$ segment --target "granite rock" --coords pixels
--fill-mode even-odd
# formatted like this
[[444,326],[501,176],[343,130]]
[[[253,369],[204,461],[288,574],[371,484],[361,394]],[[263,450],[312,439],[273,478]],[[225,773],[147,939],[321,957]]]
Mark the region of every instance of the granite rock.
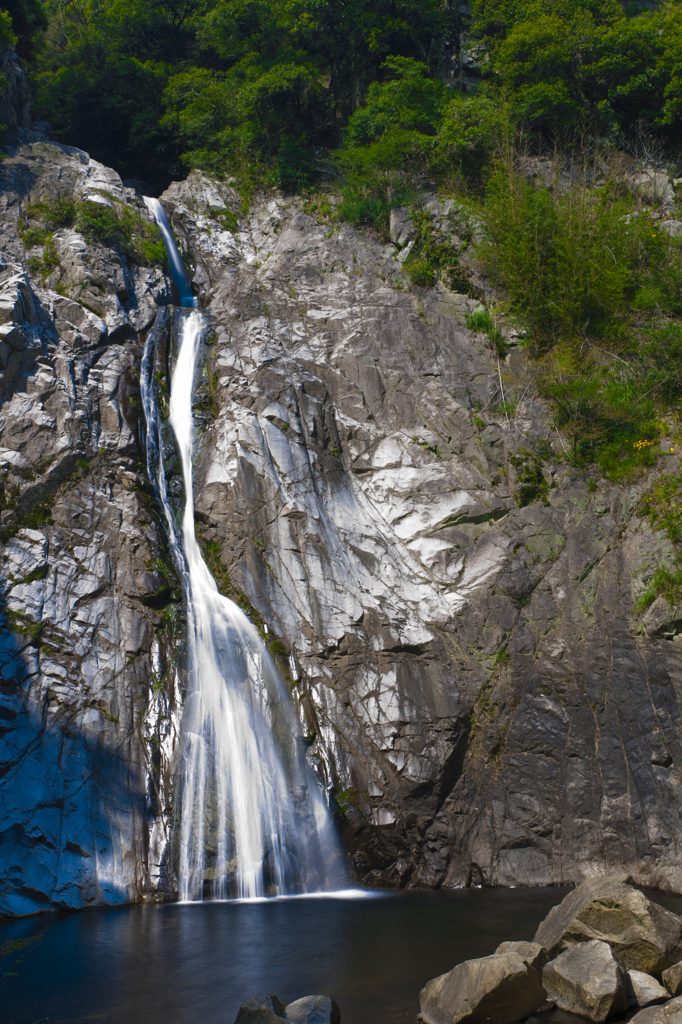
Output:
[[495,954],[504,954],[508,953],[517,955],[541,975],[543,968],[549,959],[549,955],[546,949],[542,946],[535,942],[521,941],[505,941],[496,948]]
[[425,1024],[507,1024],[524,1019],[545,1003],[546,994],[538,972],[522,957],[510,952],[464,962],[449,972],[429,981],[420,993],[421,1016]]
[[668,1001],[671,993],[654,978],[650,975],[636,970],[629,970],[627,974],[627,983],[628,1005],[636,1005],[642,1008],[651,1005]]
[[682,959],[682,919],[650,900],[621,877],[614,876],[587,881],[579,886],[549,913],[536,932],[535,941],[545,946],[552,957],[576,944],[590,940],[599,939],[610,945],[627,969],[640,971],[659,977],[662,971]]
[[640,1011],[631,1018],[631,1021],[637,1022],[637,1024],[682,1024],[682,997],[676,997],[659,1006],[648,1007]]
[[550,962],[543,969],[542,980],[548,999],[552,1001],[561,1009],[600,1023],[625,1010],[627,1005],[627,975],[622,963],[607,943],[597,940],[589,940],[572,947]]
[[682,962],[678,962],[662,972],[661,981],[671,996],[675,997],[682,993]]
[[339,1007],[332,997],[325,995],[308,995],[286,1005],[283,1016],[293,1024],[340,1024],[341,1018]]

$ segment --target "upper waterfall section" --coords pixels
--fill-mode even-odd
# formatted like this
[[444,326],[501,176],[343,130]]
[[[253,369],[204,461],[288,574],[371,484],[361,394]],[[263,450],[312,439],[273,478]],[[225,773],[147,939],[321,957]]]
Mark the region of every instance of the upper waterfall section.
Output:
[[159,200],[149,197],[144,197],[144,202],[156,221],[161,233],[170,261],[172,274],[179,294],[182,307],[198,308],[198,302],[192,291],[191,285],[187,271],[174,239],[170,223],[163,207]]

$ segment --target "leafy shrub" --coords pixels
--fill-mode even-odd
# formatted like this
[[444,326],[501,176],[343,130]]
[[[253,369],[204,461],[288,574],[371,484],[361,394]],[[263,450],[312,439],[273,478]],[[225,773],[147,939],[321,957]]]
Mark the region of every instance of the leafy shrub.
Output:
[[434,267],[428,260],[417,258],[411,260],[408,258],[404,265],[404,269],[413,284],[420,287],[433,287],[436,282],[436,273]]
[[682,476],[663,476],[641,500],[638,510],[640,514],[646,517],[652,525],[664,531],[673,544],[679,544],[682,540]]
[[679,605],[682,601],[682,569],[672,570],[664,566],[660,566],[655,569],[647,588],[640,596],[635,605],[635,611],[640,613],[646,610],[655,601],[657,597],[662,596],[673,606]]
[[465,317],[466,326],[471,330],[488,334],[494,329],[494,321],[488,310],[483,309],[470,314]]
[[509,461],[517,469],[516,488],[516,497],[519,507],[524,507],[539,501],[548,504],[547,495],[549,491],[549,485],[542,472],[542,460],[540,456],[526,449],[519,449],[517,453],[510,456]]
[[21,236],[22,242],[27,249],[46,244],[56,230],[73,224],[76,212],[75,204],[71,199],[57,198],[40,200],[28,205],[24,211],[29,223],[21,228]]
[[507,352],[507,344],[501,332],[497,327],[493,318],[488,310],[479,310],[465,317],[466,326],[471,330],[487,334],[493,343],[496,352],[499,357],[504,357]]
[[336,210],[336,217],[355,225],[372,225],[384,240],[388,240],[390,213],[393,204],[388,200],[385,186],[377,185],[361,185],[349,183],[342,188],[342,200]]
[[89,244],[100,243],[112,248],[127,248],[130,241],[130,235],[117,215],[116,210],[108,205],[94,201],[86,201],[79,204],[75,227],[84,237]]

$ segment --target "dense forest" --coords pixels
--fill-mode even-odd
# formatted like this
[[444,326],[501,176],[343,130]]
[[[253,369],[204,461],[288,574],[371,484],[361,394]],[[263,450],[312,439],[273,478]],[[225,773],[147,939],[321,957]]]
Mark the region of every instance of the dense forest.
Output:
[[[532,389],[552,407],[566,460],[582,468],[596,465],[607,478],[626,481],[655,464],[662,442],[673,444],[682,389],[682,216],[673,186],[682,156],[682,2],[621,4],[618,0],[472,0],[471,6],[438,0],[49,0],[13,0],[1,16],[0,31],[30,67],[36,90],[35,110],[59,140],[81,147],[125,177],[146,181],[157,190],[196,167],[223,178],[235,177],[245,197],[259,187],[302,193],[317,216],[350,221],[388,238],[389,210],[398,203],[410,207],[419,235],[405,266],[414,287],[462,286],[461,249],[434,234],[419,200],[428,181],[457,200],[457,231],[497,291],[468,326],[486,333],[502,358],[508,346],[499,323],[514,321],[526,341]],[[676,543],[682,539],[682,517],[671,502],[681,485],[675,478],[649,493],[647,510]],[[682,597],[682,571],[662,571],[655,588],[674,597]],[[545,175],[528,176],[523,161],[544,159]],[[542,492],[541,475],[529,482],[529,500]]]

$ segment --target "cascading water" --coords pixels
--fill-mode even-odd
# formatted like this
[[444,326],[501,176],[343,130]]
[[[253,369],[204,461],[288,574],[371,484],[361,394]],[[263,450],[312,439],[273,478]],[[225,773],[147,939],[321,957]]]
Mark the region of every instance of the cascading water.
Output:
[[[170,393],[169,418],[180,453],[185,491],[185,503],[180,544],[169,500],[160,441],[160,427],[153,372],[154,350],[160,329],[149,332],[142,363],[141,388],[148,435],[147,468],[165,512],[171,550],[183,580],[188,617],[188,679],[180,755],[183,775],[178,872],[180,899],[249,897],[340,888],[345,880],[337,840],[323,797],[306,763],[302,742],[297,737],[297,722],[277,670],[257,630],[234,602],[221,595],[201,554],[195,533],[192,454],[194,429],[192,407],[195,372],[207,318],[199,309],[189,307],[176,313],[179,347]],[[161,204],[149,199],[145,201],[161,227],[183,306],[196,306],[187,277]]]

